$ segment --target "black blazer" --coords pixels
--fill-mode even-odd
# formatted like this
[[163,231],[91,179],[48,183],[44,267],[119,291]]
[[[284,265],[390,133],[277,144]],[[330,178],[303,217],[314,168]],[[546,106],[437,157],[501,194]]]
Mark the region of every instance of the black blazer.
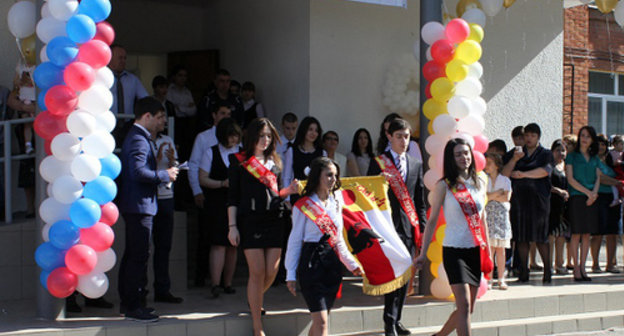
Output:
[[[423,170],[421,162],[409,155],[406,155],[407,167],[407,175],[405,183],[409,194],[413,201],[418,216],[420,232],[423,232],[427,221],[426,212],[426,206],[424,192]],[[389,189],[388,196],[392,211],[392,218],[396,231],[409,248],[413,243],[414,232],[408,217],[401,206],[393,191]],[[367,175],[372,176],[381,174],[381,169],[376,160],[372,157],[367,174]],[[394,160],[389,150],[383,154],[393,162]]]

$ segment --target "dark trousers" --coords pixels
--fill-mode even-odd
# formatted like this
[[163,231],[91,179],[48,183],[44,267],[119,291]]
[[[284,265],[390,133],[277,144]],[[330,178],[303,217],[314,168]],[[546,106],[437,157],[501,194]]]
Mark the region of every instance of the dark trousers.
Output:
[[172,245],[173,228],[174,220],[174,198],[158,200],[158,211],[153,220],[152,238],[154,246],[154,255],[153,259],[154,273],[154,287],[155,295],[163,295],[169,293],[171,284],[169,274],[169,256]]
[[210,242],[210,232],[209,221],[211,214],[204,208],[199,210],[198,220],[197,251],[196,257],[197,263],[196,275],[195,276],[196,285],[203,284],[209,272],[209,260],[211,243]]
[[118,289],[121,300],[121,306],[125,306],[128,312],[141,307],[141,299],[144,295],[145,281],[147,277],[147,266],[149,255],[149,244],[153,221],[153,216],[144,214],[130,214],[126,213],[121,215],[123,216],[125,223],[126,244],[120,267]]
[[[396,325],[396,323],[400,321],[409,283],[393,292],[384,295],[384,305],[383,320],[386,325]],[[413,239],[406,236],[400,226],[397,231],[399,237],[410,253],[413,257],[413,252],[414,248]]]

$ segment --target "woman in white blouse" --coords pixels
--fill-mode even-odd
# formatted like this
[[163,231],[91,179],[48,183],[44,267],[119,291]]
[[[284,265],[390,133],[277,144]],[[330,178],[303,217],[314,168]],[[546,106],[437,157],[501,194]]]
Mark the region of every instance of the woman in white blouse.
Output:
[[[304,298],[311,313],[312,323],[309,335],[328,335],[328,314],[332,307],[342,279],[341,268],[341,262],[355,275],[362,275],[362,269],[348,250],[343,238],[342,199],[337,191],[340,187],[339,168],[332,159],[320,157],[312,161],[307,184],[303,192],[303,196],[293,208],[293,227],[288,242],[288,246],[285,263],[287,272],[287,285],[290,292],[296,296],[296,280],[299,280]],[[301,211],[302,205],[309,201],[313,202],[312,207],[317,206],[331,219],[330,229],[323,233],[317,224]]]

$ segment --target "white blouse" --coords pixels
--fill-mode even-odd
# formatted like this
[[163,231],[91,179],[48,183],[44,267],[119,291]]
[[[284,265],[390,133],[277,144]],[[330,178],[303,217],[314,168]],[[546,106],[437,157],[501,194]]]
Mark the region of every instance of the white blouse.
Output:
[[[315,223],[311,220],[296,207],[293,207],[292,214],[292,230],[289,237],[285,260],[285,267],[287,272],[286,281],[296,281],[296,273],[299,262],[302,247],[304,242],[318,242],[323,236],[323,234]],[[338,237],[338,242],[336,248],[339,258],[344,265],[351,271],[355,270],[359,265],[346,246],[343,235],[342,201],[340,193],[336,193],[336,195],[330,196],[326,208],[315,193],[309,197],[324,209],[337,227]]]
[[[471,248],[477,246],[473,237],[465,216],[460,206],[447,184],[443,208],[444,214],[446,221],[446,226],[445,235],[443,241],[443,246],[459,248]],[[472,197],[476,204],[479,213],[482,219],[484,214],[486,182],[480,179],[481,188],[477,189],[472,180],[466,181],[465,184]]]

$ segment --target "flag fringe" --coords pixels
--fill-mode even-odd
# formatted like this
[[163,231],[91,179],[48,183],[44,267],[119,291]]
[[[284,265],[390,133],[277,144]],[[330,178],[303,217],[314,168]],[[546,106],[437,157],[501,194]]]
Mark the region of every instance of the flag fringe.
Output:
[[373,285],[369,283],[366,277],[363,278],[363,293],[367,295],[376,296],[384,295],[392,292],[404,286],[409,282],[412,277],[412,272],[413,266],[410,266],[402,275],[389,282],[379,285]]

